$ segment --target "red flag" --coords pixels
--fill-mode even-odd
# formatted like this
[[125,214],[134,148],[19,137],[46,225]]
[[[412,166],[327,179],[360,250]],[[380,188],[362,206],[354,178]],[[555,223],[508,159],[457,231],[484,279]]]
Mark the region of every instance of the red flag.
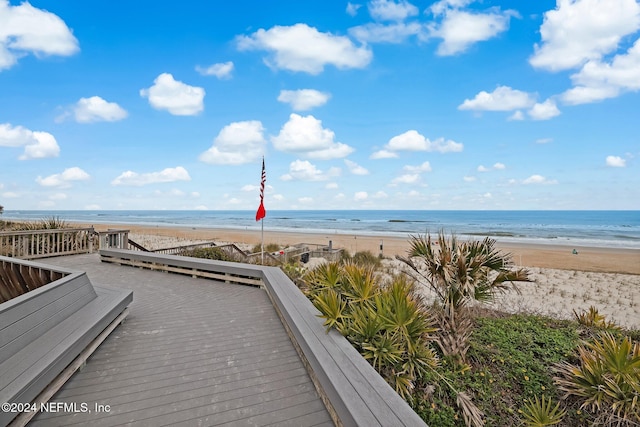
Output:
[[256,221],[260,221],[262,219],[266,216],[266,211],[264,207],[264,192],[266,177],[265,165],[263,156],[262,169],[260,189],[260,204],[258,209],[256,213]]

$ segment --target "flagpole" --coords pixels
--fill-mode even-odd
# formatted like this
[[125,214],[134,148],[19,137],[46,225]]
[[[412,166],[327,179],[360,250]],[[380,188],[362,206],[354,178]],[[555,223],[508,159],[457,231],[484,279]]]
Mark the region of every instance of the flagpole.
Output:
[[264,158],[263,156],[262,163],[262,170],[260,188],[260,204],[258,209],[256,213],[256,221],[261,221],[261,262],[264,266],[264,217],[266,216],[266,212],[264,208],[264,191],[266,176]]

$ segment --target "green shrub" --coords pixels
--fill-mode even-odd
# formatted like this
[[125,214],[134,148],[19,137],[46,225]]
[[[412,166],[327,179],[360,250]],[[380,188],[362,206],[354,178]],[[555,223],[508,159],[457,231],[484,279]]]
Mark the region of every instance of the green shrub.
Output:
[[197,258],[201,258],[214,260],[227,261],[236,261],[233,257],[221,248],[213,247],[206,248],[196,248],[183,251],[178,255]]
[[377,268],[381,265],[381,261],[379,257],[375,256],[371,251],[359,251],[354,254],[352,258],[352,262],[365,266],[372,266]]
[[[267,243],[269,244],[265,244],[264,249],[265,252],[276,252],[280,251],[281,247],[279,244],[275,243]],[[257,253],[262,252],[262,248],[261,243],[259,243],[253,246],[251,253]]]

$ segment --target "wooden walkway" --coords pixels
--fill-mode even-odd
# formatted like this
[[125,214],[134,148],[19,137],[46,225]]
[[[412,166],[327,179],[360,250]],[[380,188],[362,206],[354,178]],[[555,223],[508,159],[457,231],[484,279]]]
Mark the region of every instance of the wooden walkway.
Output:
[[184,276],[101,263],[97,254],[47,258],[46,263],[87,272],[93,284],[134,290],[134,298],[127,321],[115,330],[87,362],[86,366],[72,377],[50,401],[77,405],[75,411],[39,413],[30,424],[34,426],[65,426],[80,425],[103,426],[225,425],[244,426],[333,426],[332,422],[265,291],[255,287],[227,284]]

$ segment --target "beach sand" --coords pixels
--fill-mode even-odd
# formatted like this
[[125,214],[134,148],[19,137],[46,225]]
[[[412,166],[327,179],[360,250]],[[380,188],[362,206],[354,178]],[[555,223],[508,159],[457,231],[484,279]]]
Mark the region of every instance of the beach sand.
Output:
[[[574,247],[559,245],[541,245],[522,243],[499,243],[498,247],[505,252],[512,254],[513,261],[520,266],[575,270],[595,272],[623,273],[640,275],[640,250],[586,247],[576,247],[577,255],[572,253]],[[405,256],[410,248],[409,240],[391,236],[370,236],[350,234],[342,234],[264,231],[264,244],[276,243],[282,246],[304,243],[327,245],[331,241],[334,248],[343,248],[352,253],[368,250],[377,255],[381,254],[392,259],[397,255]],[[107,225],[100,224],[93,227],[100,232],[109,229],[129,229],[135,241],[137,236],[158,236],[151,244],[161,247],[171,247],[170,243],[163,244],[161,238],[163,237],[182,242],[195,242],[208,241],[242,243],[251,246],[260,243],[260,231],[206,228],[174,227],[111,224]]]
[[[526,267],[530,271],[532,282],[519,284],[520,293],[511,291],[499,297],[493,304],[495,308],[509,312],[525,312],[548,315],[560,318],[573,318],[573,310],[579,311],[594,306],[609,319],[625,327],[640,328],[640,250],[587,247],[576,247],[578,254],[573,253],[573,247],[558,245],[511,244],[499,243],[500,249],[511,254],[515,265]],[[174,227],[111,224],[94,226],[98,232],[110,229],[130,229],[130,238],[151,250],[206,241],[214,241],[218,243],[235,243],[247,250],[260,242],[260,232],[253,230],[239,230],[204,228]],[[410,247],[409,240],[390,236],[379,237],[349,234],[328,234],[264,231],[264,244],[275,243],[284,246],[302,243],[328,245],[330,240],[334,248],[343,248],[352,253],[367,250],[376,255],[381,253],[386,257],[385,264],[389,269],[398,269],[403,263],[394,259],[396,255],[405,256]]]

